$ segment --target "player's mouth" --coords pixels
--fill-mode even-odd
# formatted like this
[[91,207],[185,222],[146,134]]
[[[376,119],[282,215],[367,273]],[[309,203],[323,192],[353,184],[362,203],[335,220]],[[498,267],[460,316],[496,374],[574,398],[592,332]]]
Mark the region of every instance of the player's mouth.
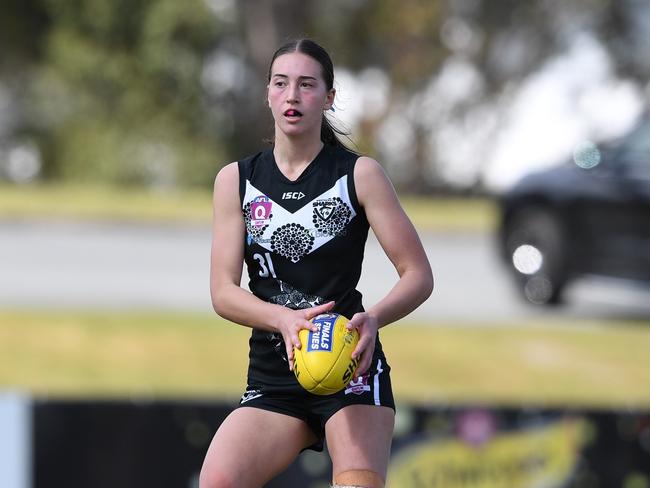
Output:
[[283,115],[286,117],[290,119],[296,120],[302,117],[302,113],[295,109],[289,109],[285,111]]

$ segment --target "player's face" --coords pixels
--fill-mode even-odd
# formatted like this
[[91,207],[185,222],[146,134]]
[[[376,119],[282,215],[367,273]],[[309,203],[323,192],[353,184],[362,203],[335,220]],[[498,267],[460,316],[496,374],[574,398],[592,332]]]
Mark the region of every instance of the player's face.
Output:
[[334,97],[334,89],[328,90],[322,75],[321,65],[314,59],[302,53],[296,52],[279,56],[272,65],[271,78],[268,87],[268,101],[276,126],[276,130],[280,130],[289,136],[301,135],[311,133],[317,133],[319,138],[323,112],[331,107]]

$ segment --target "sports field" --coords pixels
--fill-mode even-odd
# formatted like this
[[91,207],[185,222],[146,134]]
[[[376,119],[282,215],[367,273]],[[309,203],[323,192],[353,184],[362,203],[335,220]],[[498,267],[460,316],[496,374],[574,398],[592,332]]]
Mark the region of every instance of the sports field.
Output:
[[[67,185],[30,185],[18,187],[0,184],[0,222],[7,219],[11,221],[29,219],[48,220],[52,219],[93,220],[131,222],[145,221],[150,223],[209,225],[211,220],[211,193],[206,190],[196,190],[184,192],[168,191],[143,192],[142,190],[125,188],[117,190],[99,186]],[[487,199],[475,199],[469,200],[456,198],[431,200],[422,198],[403,198],[402,202],[412,220],[421,231],[451,232],[456,231],[487,231],[492,228],[495,218],[494,206]]]
[[[393,370],[394,387],[398,401],[458,404],[470,402],[522,405],[650,408],[650,322],[566,320],[538,321],[511,327],[490,323],[488,318],[482,323],[415,323],[408,320],[382,330],[382,339]],[[139,312],[18,310],[0,309],[0,389],[17,389],[46,395],[191,397],[238,398],[244,383],[249,329],[224,322],[214,315],[152,311]],[[146,193],[139,190],[113,190],[73,186],[0,186],[0,221],[43,220],[90,220],[209,225],[211,216],[209,191],[178,193],[170,192]],[[417,227],[426,232],[490,231],[494,224],[494,207],[487,200],[403,200]]]
[[[473,402],[504,405],[572,406],[650,408],[650,324],[573,322],[564,324],[532,323],[518,327],[452,324],[420,324],[405,322],[382,329],[382,339],[393,369],[394,388],[398,401],[455,404]],[[145,312],[72,312],[0,311],[0,389],[18,389],[46,395],[193,397],[238,398],[244,383],[249,329],[226,322],[210,315]]]

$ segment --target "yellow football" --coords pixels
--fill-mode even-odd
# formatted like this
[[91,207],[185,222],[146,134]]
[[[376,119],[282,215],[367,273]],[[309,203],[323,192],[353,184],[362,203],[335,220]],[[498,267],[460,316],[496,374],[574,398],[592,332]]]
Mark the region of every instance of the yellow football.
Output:
[[349,383],[358,364],[358,359],[353,360],[351,356],[359,340],[358,330],[347,330],[348,319],[340,314],[331,313],[319,315],[311,320],[319,329],[315,332],[303,328],[299,333],[301,349],[294,348],[294,372],[299,383],[309,392],[318,395],[326,395],[335,393],[341,390]]

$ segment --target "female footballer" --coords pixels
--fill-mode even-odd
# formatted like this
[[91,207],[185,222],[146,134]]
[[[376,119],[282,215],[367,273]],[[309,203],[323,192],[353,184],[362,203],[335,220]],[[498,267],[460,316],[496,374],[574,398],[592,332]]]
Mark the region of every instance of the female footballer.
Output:
[[[239,405],[221,424],[206,454],[200,477],[200,488],[260,487],[285,469],[305,449],[322,450],[325,440],[332,463],[333,486],[379,488],[385,485],[394,421],[394,405],[389,368],[377,330],[407,315],[428,298],[434,285],[430,265],[415,229],[401,207],[392,185],[377,161],[351,152],[340,141],[324,114],[334,104],[333,67],[329,54],[313,40],[301,39],[285,44],[274,53],[268,72],[267,102],[274,120],[274,141],[271,148],[225,166],[216,176],[214,188],[214,215],[210,281],[212,302],[216,313],[228,320],[252,328],[247,385]],[[294,347],[300,348],[299,330],[315,328],[310,319],[325,312],[335,312],[350,318],[349,328],[356,328],[361,336],[352,357],[360,360],[353,380],[339,394],[316,396],[301,388],[293,373]],[[370,227],[400,276],[382,300],[365,310],[357,286],[360,277],[365,243]],[[240,287],[243,261],[248,269],[250,292]]]

